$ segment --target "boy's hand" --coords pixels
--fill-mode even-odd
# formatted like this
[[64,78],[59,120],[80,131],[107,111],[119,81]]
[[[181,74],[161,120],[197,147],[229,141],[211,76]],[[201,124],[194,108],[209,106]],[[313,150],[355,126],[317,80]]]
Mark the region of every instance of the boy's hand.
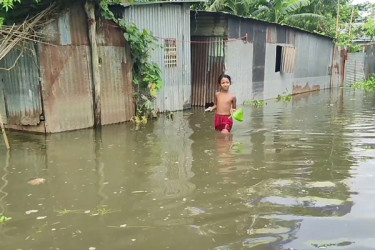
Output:
[[213,107],[209,107],[205,109],[205,112],[211,112],[213,109]]
[[232,109],[232,114],[236,112],[236,109]]

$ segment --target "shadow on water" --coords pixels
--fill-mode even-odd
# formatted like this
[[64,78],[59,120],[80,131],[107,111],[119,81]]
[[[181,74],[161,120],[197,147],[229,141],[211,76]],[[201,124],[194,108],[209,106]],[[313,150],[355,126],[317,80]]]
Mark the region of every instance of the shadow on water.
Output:
[[[8,152],[0,142],[0,214],[13,218],[0,226],[0,249],[248,249],[311,249],[322,248],[369,249],[374,245],[371,220],[375,204],[371,196],[374,191],[372,170],[375,154],[374,95],[350,89],[338,89],[294,96],[291,102],[269,100],[264,107],[244,107],[245,119],[242,123],[235,122],[232,134],[220,134],[213,129],[214,113],[206,113],[200,108],[179,112],[168,118],[163,115],[156,121],[150,122],[138,130],[130,123],[102,127],[101,131],[83,130],[46,136],[9,132],[9,138],[13,149]],[[46,182],[29,182],[38,178]]]

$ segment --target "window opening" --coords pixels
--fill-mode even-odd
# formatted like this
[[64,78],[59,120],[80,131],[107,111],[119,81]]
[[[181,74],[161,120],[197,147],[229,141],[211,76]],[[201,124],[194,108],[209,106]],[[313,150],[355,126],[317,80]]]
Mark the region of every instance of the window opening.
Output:
[[279,72],[281,71],[282,61],[282,46],[277,45],[276,48],[276,59],[275,68],[275,72]]
[[165,66],[168,67],[177,67],[177,44],[176,39],[165,39],[164,45],[165,47],[165,53],[164,58]]

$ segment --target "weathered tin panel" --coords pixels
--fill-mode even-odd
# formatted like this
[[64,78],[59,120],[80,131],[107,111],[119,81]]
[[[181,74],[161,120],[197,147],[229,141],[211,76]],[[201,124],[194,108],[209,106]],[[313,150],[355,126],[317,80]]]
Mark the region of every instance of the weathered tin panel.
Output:
[[[291,94],[293,89],[294,72],[288,73],[281,70],[276,72],[275,66],[276,62],[276,54],[277,46],[281,46],[281,44],[276,43],[267,43],[266,46],[265,74],[264,79],[264,83],[263,99],[268,99],[275,98],[279,95],[284,95]],[[288,59],[281,56],[281,67],[284,61],[283,59]],[[284,49],[285,44],[282,48]]]
[[120,27],[112,22],[107,21],[103,21],[102,26],[98,29],[97,38],[100,69],[101,95],[101,119],[102,125],[117,123],[128,121],[135,115],[135,106],[133,98],[134,94],[132,75],[132,69],[133,65],[129,48],[124,37],[123,32]]
[[0,63],[0,67],[6,69],[13,68],[8,71],[4,70],[0,70],[0,87],[3,99],[0,102],[3,110],[7,115],[5,119],[7,124],[16,125],[36,125],[40,123],[40,115],[42,114],[42,110],[37,59],[33,43],[26,43],[24,49],[13,49]]
[[366,52],[365,61],[365,75],[366,79],[369,79],[370,77],[375,75],[375,43],[371,43],[373,44],[366,45],[365,48],[365,54]]
[[[169,111],[181,110],[186,107],[190,107],[191,97],[191,67],[190,46],[183,43],[190,41],[190,15],[189,4],[175,4],[167,3],[169,4],[147,5],[136,5],[125,8],[123,18],[129,23],[136,23],[140,29],[147,29],[152,31],[153,35],[159,39],[159,43],[163,48],[156,48],[153,53],[152,60],[162,67],[162,76],[164,83],[164,88],[160,91],[156,100],[156,107],[160,112]],[[177,66],[169,67],[165,67],[165,49],[164,51],[165,41],[170,40],[176,40],[177,52]]]
[[101,92],[101,119],[102,125],[117,123],[127,121],[129,121],[135,113],[135,108],[133,98],[134,93],[132,81],[132,66],[129,51],[126,51],[124,47],[106,46],[99,46],[99,51],[98,51],[101,64],[100,70]]
[[284,46],[282,52],[282,62],[283,60],[282,68],[282,72],[289,73],[293,73],[295,70],[295,65],[296,51],[296,47]]
[[254,37],[253,52],[254,50],[253,57],[252,82],[253,82],[252,86],[252,90],[255,99],[263,99],[264,83],[266,52],[267,30],[267,25],[259,24],[254,26]]
[[60,46],[40,45],[40,75],[41,73],[43,99],[46,122],[46,132],[51,133],[92,127],[94,125],[93,114],[93,104],[91,88],[91,62],[90,49],[86,46]]
[[365,62],[365,58],[366,54],[362,52],[360,53],[348,53],[347,60],[345,64],[345,83],[348,84],[352,84],[366,80],[365,79],[365,66],[364,68]]
[[282,26],[277,26],[276,29],[277,43],[286,43],[287,41],[287,28]]
[[[293,93],[298,93],[321,89],[330,88],[330,69],[332,65],[333,48],[334,46],[332,39],[311,34],[299,32],[295,32],[295,44],[297,52],[295,75],[293,90]],[[319,51],[319,55],[317,55],[317,51]]]
[[342,86],[343,82],[342,81],[342,69],[343,61],[341,56],[340,53],[339,47],[336,45],[335,44],[333,52],[333,56],[331,70],[331,88]]
[[42,30],[42,32],[45,36],[45,39],[47,42],[59,45],[89,45],[89,40],[87,34],[88,27],[87,26],[87,19],[86,14],[81,4],[77,3],[67,10],[54,21],[45,26]]
[[[228,32],[229,31],[228,26],[227,18],[219,13],[211,12],[207,13],[203,12],[198,12],[192,11],[190,20],[191,22],[191,36],[199,36],[203,37],[212,36],[226,37],[229,35]],[[236,32],[238,32],[238,25],[237,28]]]
[[252,91],[252,79],[253,57],[253,44],[249,42],[245,43],[242,41],[236,40],[238,41],[228,42],[226,45],[226,53],[225,62],[226,68],[226,74],[230,75],[232,79],[232,86],[230,87],[230,91],[236,93],[237,104],[242,104],[247,101],[253,98]]
[[215,93],[219,90],[218,77],[224,73],[224,42],[223,37],[192,37],[192,42],[191,46],[192,52],[192,106],[204,106],[209,103],[214,103],[215,99]]
[[276,27],[277,26],[271,25],[269,27],[268,25],[267,39],[267,43],[277,43]]
[[124,47],[124,48],[128,46],[124,37],[124,32],[121,28],[121,27],[114,23],[110,21],[104,20],[102,20],[101,25],[97,30],[97,35],[96,39],[97,45],[102,46],[111,46]]

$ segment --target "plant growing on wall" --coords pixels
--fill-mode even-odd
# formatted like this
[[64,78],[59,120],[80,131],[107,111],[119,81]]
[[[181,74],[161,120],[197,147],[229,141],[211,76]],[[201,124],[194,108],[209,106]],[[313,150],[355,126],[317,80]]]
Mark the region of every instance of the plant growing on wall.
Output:
[[141,30],[134,24],[128,24],[122,19],[116,19],[108,7],[108,1],[101,1],[101,8],[103,11],[103,15],[106,19],[111,20],[118,24],[124,31],[124,36],[130,46],[134,66],[133,71],[133,81],[137,89],[135,94],[137,111],[136,109],[136,117],[133,119],[137,124],[142,123],[147,123],[147,119],[156,117],[156,112],[154,108],[153,103],[163,85],[161,77],[161,69],[157,64],[151,61],[151,53],[157,47],[156,39],[149,30]]

